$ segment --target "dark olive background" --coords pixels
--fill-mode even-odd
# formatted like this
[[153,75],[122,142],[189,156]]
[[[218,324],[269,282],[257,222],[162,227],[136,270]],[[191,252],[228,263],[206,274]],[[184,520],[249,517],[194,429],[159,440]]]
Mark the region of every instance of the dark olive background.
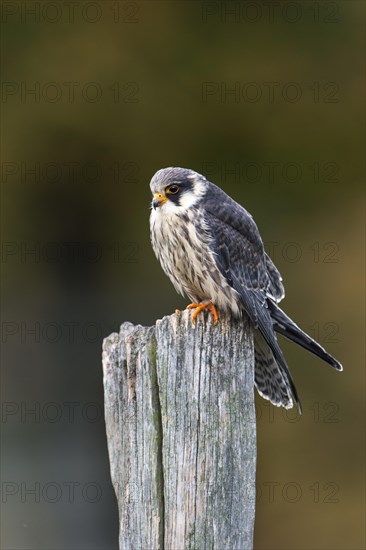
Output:
[[[148,225],[151,175],[162,166],[183,166],[198,170],[222,187],[253,214],[267,248],[282,273],[286,286],[285,310],[344,363],[345,371],[339,374],[294,345],[282,343],[303,402],[303,417],[275,409],[258,397],[258,484],[255,541],[256,549],[364,549],[364,300],[363,224],[364,172],[364,4],[360,2],[298,2],[286,3],[246,2],[78,2],[73,16],[64,2],[44,2],[35,17],[26,11],[35,2],[9,2],[2,5],[2,312],[2,549],[117,549],[118,515],[110,480],[104,427],[101,358],[101,340],[126,320],[147,325],[185,305],[164,275],[150,248]],[[35,96],[25,91],[40,86]]]

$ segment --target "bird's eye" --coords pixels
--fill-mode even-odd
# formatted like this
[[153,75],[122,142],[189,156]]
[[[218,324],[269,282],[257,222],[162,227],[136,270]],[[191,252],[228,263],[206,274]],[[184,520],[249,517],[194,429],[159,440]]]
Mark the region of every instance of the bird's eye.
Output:
[[166,193],[171,194],[175,194],[179,192],[179,186],[174,184],[166,188]]

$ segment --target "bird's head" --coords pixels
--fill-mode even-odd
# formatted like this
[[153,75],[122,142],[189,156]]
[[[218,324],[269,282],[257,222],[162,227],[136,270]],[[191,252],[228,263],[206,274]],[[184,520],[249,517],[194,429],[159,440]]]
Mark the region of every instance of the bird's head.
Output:
[[155,173],[150,183],[150,187],[153,195],[152,206],[154,210],[158,209],[165,212],[174,212],[183,211],[196,204],[205,193],[209,184],[205,177],[192,170],[188,169],[172,167],[162,169]]

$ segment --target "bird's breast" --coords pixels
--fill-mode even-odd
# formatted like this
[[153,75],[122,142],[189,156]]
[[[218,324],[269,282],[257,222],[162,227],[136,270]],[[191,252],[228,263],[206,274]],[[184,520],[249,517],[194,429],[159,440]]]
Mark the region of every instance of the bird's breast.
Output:
[[200,267],[207,262],[208,249],[207,244],[203,242],[199,230],[193,222],[192,216],[186,214],[165,216],[162,212],[152,213],[151,220],[151,237],[153,248],[164,270],[173,281],[174,285],[178,281],[180,286],[186,287],[187,285],[191,287],[195,280],[199,275]]
[[151,240],[154,251],[164,271],[171,280],[177,291],[195,301],[211,300],[217,305],[224,309],[231,309],[232,295],[234,291],[230,288],[217,267],[210,245],[211,236],[205,224],[203,215],[197,208],[183,214],[179,214],[166,216],[161,212],[153,210],[150,218]]

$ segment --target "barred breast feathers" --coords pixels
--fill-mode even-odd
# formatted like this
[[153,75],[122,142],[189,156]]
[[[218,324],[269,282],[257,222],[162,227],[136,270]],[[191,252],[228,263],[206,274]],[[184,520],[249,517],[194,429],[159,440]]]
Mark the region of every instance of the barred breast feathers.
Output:
[[164,271],[180,294],[186,295],[193,301],[201,301],[210,300],[224,311],[230,311],[236,316],[240,315],[238,295],[235,290],[230,287],[216,266],[210,244],[212,237],[203,215],[199,208],[192,207],[183,214],[169,212],[169,214],[161,215],[152,210],[151,217],[151,238],[154,251]]

